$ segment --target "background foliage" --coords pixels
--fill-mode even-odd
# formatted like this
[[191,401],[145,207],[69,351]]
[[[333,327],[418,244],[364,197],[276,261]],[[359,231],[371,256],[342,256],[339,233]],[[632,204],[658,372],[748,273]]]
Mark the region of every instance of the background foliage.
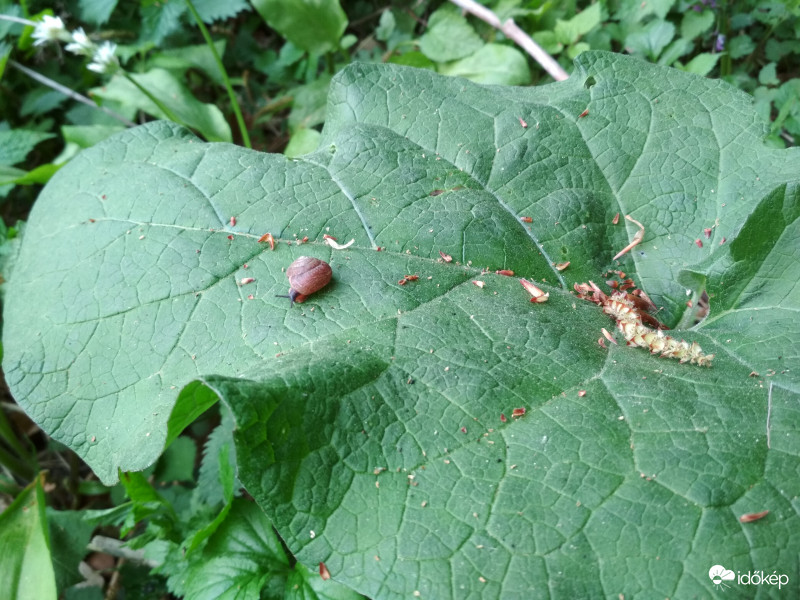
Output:
[[[312,151],[345,125],[336,111],[322,136],[332,75],[354,61],[407,65],[496,85],[540,85],[549,80],[539,67],[499,32],[444,2],[295,2],[195,2],[194,9],[213,37],[213,52],[184,2],[68,2],[53,6],[0,2],[1,13],[29,18],[51,11],[65,18],[69,29],[82,25],[95,41],[115,40],[122,66],[132,78],[102,76],[84,69],[88,61],[64,53],[57,44],[32,47],[29,28],[0,20],[0,165],[3,278],[26,277],[13,269],[29,209],[44,183],[79,153],[127,127],[122,121],[144,122],[167,114],[130,80],[138,82],[198,135],[209,141],[227,141],[294,158]],[[92,542],[94,570],[104,572],[103,555],[123,557],[107,575],[107,587],[123,585],[130,597],[157,597],[168,589],[176,595],[220,597],[242,588],[247,594],[345,596],[352,593],[307,571],[285,548],[262,513],[242,497],[232,466],[237,462],[230,414],[212,409],[196,422],[194,416],[215,399],[204,385],[190,384],[183,392],[168,431],[178,433],[187,422],[192,424],[144,474],[128,473],[117,486],[104,486],[70,450],[45,436],[7,397],[3,404],[0,486],[10,505],[4,515],[14,536],[28,536],[36,550],[16,563],[54,574],[35,583],[54,586],[73,597],[92,597],[72,586],[91,574],[77,571],[93,529],[102,536]],[[725,80],[751,94],[757,115],[772,124],[763,142],[776,148],[794,144],[798,129],[798,6],[792,2],[651,2],[543,3],[518,1],[487,3],[502,19],[512,17],[571,73],[572,59],[585,50],[598,49],[630,54],[643,60]],[[735,322],[737,302],[757,297],[772,303],[784,288],[763,288],[751,270],[768,259],[779,238],[796,219],[796,192],[777,188],[772,194],[757,192],[758,210],[734,213],[731,229],[745,231],[727,248],[667,277],[663,273],[642,284],[658,287],[660,280],[678,287],[654,291],[666,307],[664,320],[675,325],[685,312],[675,294],[679,287],[719,289],[716,306],[731,312],[708,323],[716,340],[749,324]],[[734,353],[761,375],[782,370],[756,361],[770,344],[769,336],[756,336],[757,344],[743,343]],[[591,245],[568,271],[570,282],[597,276]],[[49,80],[91,97],[115,115],[99,112],[47,86]],[[248,135],[236,123],[225,79],[232,83]],[[753,409],[753,423],[761,423],[760,396],[749,396],[740,418]],[[262,505],[283,512],[282,501],[261,490],[254,494]],[[50,206],[51,218],[75,219],[74,206]],[[677,494],[697,500],[690,481],[676,475]],[[787,481],[791,481],[792,463],[765,459]],[[159,449],[130,462],[130,470],[151,464]],[[587,105],[569,104],[566,85],[561,99],[574,119]],[[20,320],[11,340],[25,345],[29,331]],[[733,277],[756,284],[723,291],[723,282]],[[755,492],[759,503],[779,502],[764,485]],[[605,251],[622,246],[625,235],[621,237],[603,239]],[[789,411],[789,398],[780,387],[773,400]],[[130,540],[127,548],[103,545],[119,535]],[[720,453],[738,452],[736,442],[717,443]],[[704,239],[701,228],[672,244]],[[312,548],[303,558],[310,565],[319,554]],[[230,382],[208,381],[217,393]],[[719,517],[713,510],[702,517],[707,525]],[[706,109],[699,94],[694,100],[699,115]],[[419,265],[408,263],[394,268],[414,272]],[[758,325],[776,331],[791,323]],[[606,321],[590,316],[592,331]],[[518,133],[523,129],[516,116],[509,123]],[[510,91],[506,101],[513,105],[521,99]],[[25,67],[48,79],[32,80]],[[690,367],[667,365],[681,375]],[[247,489],[260,490],[253,474]],[[774,303],[769,314],[783,323]],[[36,474],[43,469],[50,471],[44,483]],[[788,441],[784,449],[791,455],[797,448]],[[692,252],[681,248],[675,255],[685,258]],[[541,424],[532,418],[525,426],[535,429]],[[22,538],[2,540],[13,548]],[[646,368],[650,357],[634,357]],[[682,102],[679,110],[691,109],[692,101]],[[154,565],[162,576],[146,575]],[[779,429],[786,413],[776,412]],[[764,446],[753,430],[753,445]],[[263,464],[263,457],[240,459]],[[315,548],[331,539],[321,535]],[[59,544],[59,538],[83,543]],[[587,304],[580,313],[595,314]],[[687,430],[704,426],[690,421]],[[739,513],[749,506],[732,504]],[[214,58],[222,56],[224,72]],[[188,549],[189,560],[177,560]]]

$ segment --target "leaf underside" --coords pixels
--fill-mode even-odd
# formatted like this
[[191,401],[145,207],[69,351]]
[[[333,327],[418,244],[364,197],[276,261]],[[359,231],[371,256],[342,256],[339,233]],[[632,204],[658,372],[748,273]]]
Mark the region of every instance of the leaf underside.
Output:
[[[80,454],[106,483],[155,462],[169,436],[219,397],[235,415],[238,475],[300,561],[314,570],[323,561],[334,578],[371,597],[593,598],[601,595],[703,597],[713,593],[708,568],[777,570],[798,581],[800,467],[798,339],[798,235],[800,154],[767,148],[748,96],[717,82],[605,53],[584,53],[569,81],[536,88],[485,87],[423,71],[384,65],[351,65],[333,79],[320,150],[293,160],[223,144],[203,144],[186,131],[161,121],[124,132],[79,155],[50,181],[34,207],[5,301],[4,369],[15,398],[45,431]],[[710,369],[652,357],[644,350],[596,343],[613,323],[599,308],[568,293],[574,283],[592,280],[602,286],[608,269],[621,269],[656,301],[659,321],[672,326],[692,318],[687,303],[708,292],[711,310],[702,324],[670,335],[699,343],[715,359]],[[289,307],[284,269],[301,254],[330,261],[334,281],[303,304]],[[534,305],[516,278],[492,273],[509,269],[550,293],[549,302]],[[644,241],[616,262],[611,258],[632,240],[639,227],[614,214],[630,215],[645,226]],[[768,518],[740,525],[739,515],[769,509]],[[325,233],[353,246],[336,251],[323,242]],[[257,240],[268,231],[278,240],[274,251]]]

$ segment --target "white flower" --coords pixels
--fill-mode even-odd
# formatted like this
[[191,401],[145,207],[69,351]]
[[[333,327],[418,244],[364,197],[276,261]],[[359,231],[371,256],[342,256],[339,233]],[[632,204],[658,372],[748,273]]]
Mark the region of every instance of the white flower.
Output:
[[52,17],[46,14],[42,20],[37,23],[32,36],[35,40],[34,45],[37,46],[43,45],[50,41],[56,41],[67,34],[63,21],[60,17]]
[[95,50],[92,61],[87,68],[98,73],[104,74],[111,74],[119,68],[119,62],[115,55],[116,44],[106,41]]
[[72,32],[72,42],[66,45],[66,50],[79,55],[90,56],[95,52],[95,45],[88,37],[82,28],[79,28]]

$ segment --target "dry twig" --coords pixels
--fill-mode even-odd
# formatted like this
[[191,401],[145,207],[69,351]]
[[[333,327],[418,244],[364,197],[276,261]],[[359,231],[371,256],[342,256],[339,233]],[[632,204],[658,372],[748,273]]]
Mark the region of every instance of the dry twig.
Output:
[[628,215],[624,215],[626,219],[636,224],[640,229],[635,234],[633,239],[630,244],[629,244],[614,256],[612,260],[616,260],[628,252],[642,241],[644,236],[645,229],[643,225],[639,222]]
[[512,18],[502,23],[499,18],[494,12],[472,0],[449,0],[454,4],[501,31],[530,55],[556,81],[566,80],[569,76],[563,68],[526,33],[516,25]]

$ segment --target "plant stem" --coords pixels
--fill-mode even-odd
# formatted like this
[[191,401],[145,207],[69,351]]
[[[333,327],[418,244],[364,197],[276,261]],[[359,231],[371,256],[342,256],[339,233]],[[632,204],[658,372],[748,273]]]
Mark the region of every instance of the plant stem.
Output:
[[8,64],[40,83],[57,91],[74,100],[82,103],[101,111],[129,127],[134,127],[136,124],[119,114],[103,106],[99,106],[91,99],[70,89],[47,77],[22,65],[14,60],[9,59]]
[[30,20],[17,17],[10,15],[0,14],[0,20],[4,20],[28,26],[36,27],[37,23]]
[[130,82],[159,108],[169,120],[188,128],[190,127],[182,120],[169,108],[149,91],[140,84],[129,74],[120,68],[120,73]]
[[449,0],[454,4],[503,32],[506,36],[522,48],[539,63],[541,67],[557,81],[567,80],[569,76],[563,68],[526,33],[516,25],[512,18],[502,23],[499,18],[494,12],[472,0]]
[[186,0],[186,3],[196,22],[218,66],[225,86],[235,115],[242,139],[243,145],[247,148],[252,148],[247,127],[244,121],[240,106],[226,70],[218,53],[214,43],[205,25],[196,10],[191,0]]
[[15,405],[3,403],[0,409],[0,440],[4,441],[14,452],[25,460],[31,462],[35,461],[35,452],[24,446],[18,439],[5,413],[5,409]]
[[126,559],[132,562],[152,568],[159,566],[161,565],[156,561],[145,558],[145,553],[144,549],[134,550],[125,546],[123,541],[108,537],[97,535],[92,538],[87,548],[91,551],[99,552]]
[[0,464],[2,465],[15,475],[27,481],[31,480],[35,476],[36,470],[32,466],[0,447]]
[[[6,406],[5,402],[0,410],[0,453],[0,463],[13,473],[22,479],[29,480],[35,476],[36,470],[36,458],[35,453],[21,443],[15,434],[12,427],[5,414],[5,410]],[[13,453],[6,450],[5,445],[13,449]]]
[[729,52],[727,50],[727,46],[730,42],[729,18],[727,12],[727,7],[725,2],[723,5],[719,13],[717,30],[725,37],[725,44],[724,53],[721,57],[720,64],[720,79],[730,75],[732,71],[732,63]]

